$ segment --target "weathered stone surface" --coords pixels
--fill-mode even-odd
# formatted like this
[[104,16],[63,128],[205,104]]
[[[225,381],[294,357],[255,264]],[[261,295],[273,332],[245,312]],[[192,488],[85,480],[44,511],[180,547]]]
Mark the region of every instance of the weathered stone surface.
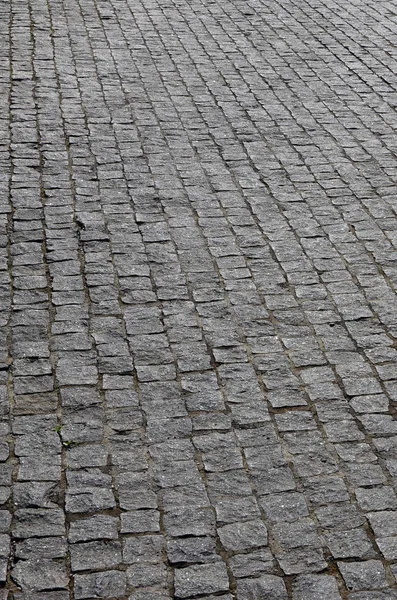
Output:
[[20,600],[160,600],[200,598],[204,600],[391,600],[397,597],[397,498],[393,483],[397,473],[397,356],[396,93],[395,12],[392,2],[258,0],[254,2],[183,0],[37,0],[0,2],[0,446],[0,598]]
[[82,600],[88,598],[99,598],[116,596],[121,596],[125,594],[126,586],[126,574],[119,571],[110,570],[101,572],[84,575],[76,575],[74,579],[75,584],[74,591],[76,600]]
[[256,599],[261,600],[269,599],[274,600],[287,600],[288,596],[286,588],[282,578],[270,575],[265,575],[256,579],[243,579],[238,581],[237,588],[239,596],[244,600],[252,600]]
[[229,581],[225,566],[221,564],[205,564],[201,565],[195,565],[181,569],[175,570],[175,598],[188,598],[200,594],[207,594],[229,590]]
[[352,591],[369,590],[374,590],[388,587],[388,583],[385,570],[381,561],[373,560],[368,560],[370,561],[346,563],[337,563],[348,589]]
[[34,592],[54,589],[55,588],[67,588],[69,579],[65,566],[59,564],[51,560],[34,559],[26,561],[21,561],[12,569],[12,577],[17,584],[25,591]]
[[341,600],[337,582],[333,577],[325,575],[301,575],[293,582],[292,594],[293,600],[321,600],[325,597],[331,600]]

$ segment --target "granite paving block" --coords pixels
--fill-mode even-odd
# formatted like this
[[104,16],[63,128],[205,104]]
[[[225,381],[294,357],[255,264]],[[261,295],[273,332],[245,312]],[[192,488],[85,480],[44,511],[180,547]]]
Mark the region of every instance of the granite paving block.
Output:
[[391,0],[248,0],[11,0],[0,4],[0,531],[0,598],[6,600],[218,600],[391,600],[396,598],[397,522],[397,367],[397,243],[396,158],[397,98],[396,8]]

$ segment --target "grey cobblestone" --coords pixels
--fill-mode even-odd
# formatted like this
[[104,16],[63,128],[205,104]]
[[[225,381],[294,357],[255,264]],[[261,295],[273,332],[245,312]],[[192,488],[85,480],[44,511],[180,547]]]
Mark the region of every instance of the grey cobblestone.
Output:
[[396,243],[396,8],[394,0],[283,0],[161,0],[10,0],[0,8],[0,600],[191,600],[391,600],[397,597],[397,462]]

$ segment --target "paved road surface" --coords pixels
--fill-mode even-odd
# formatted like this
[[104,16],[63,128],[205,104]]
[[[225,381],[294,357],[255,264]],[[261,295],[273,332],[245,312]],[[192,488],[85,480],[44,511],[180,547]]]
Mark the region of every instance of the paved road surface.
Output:
[[395,600],[397,596],[397,294],[397,0],[4,0],[0,5],[1,194],[0,201],[0,600],[188,600]]

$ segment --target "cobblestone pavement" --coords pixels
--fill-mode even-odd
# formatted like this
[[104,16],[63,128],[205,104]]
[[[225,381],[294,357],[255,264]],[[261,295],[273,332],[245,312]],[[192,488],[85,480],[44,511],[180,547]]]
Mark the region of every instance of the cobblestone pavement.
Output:
[[0,3],[1,194],[0,199],[0,600],[188,600],[397,600],[397,188],[397,0],[5,0]]

